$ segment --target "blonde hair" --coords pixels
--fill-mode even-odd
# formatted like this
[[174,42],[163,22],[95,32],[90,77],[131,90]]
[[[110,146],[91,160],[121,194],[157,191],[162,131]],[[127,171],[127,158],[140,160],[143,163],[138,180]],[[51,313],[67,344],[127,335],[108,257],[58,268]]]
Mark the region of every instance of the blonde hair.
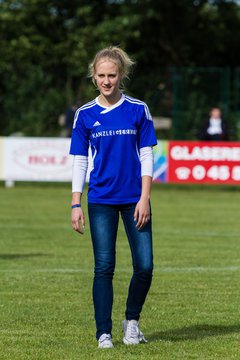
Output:
[[127,78],[133,65],[134,65],[134,61],[129,57],[127,53],[120,48],[115,46],[110,46],[99,51],[95,56],[93,60],[89,65],[89,76],[92,80],[95,86],[96,84],[95,79],[96,67],[97,63],[103,59],[107,59],[113,61],[118,67],[121,76],[123,80]]

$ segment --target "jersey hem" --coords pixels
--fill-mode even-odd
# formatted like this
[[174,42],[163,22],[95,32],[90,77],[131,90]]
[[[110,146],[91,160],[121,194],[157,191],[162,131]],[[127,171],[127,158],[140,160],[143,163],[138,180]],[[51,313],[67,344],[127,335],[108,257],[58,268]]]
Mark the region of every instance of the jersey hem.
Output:
[[137,203],[140,199],[140,195],[139,197],[126,200],[113,200],[95,199],[93,200],[88,198],[88,203],[92,204],[96,204],[113,205],[119,205],[128,204]]

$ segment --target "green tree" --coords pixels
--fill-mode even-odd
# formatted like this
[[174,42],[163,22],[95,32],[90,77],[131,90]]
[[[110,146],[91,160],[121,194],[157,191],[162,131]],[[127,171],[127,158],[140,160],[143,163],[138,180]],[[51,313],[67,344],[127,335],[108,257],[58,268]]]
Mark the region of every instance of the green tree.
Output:
[[129,92],[147,101],[157,115],[164,101],[171,105],[170,82],[166,87],[167,77],[171,72],[163,70],[167,68],[189,66],[237,66],[240,62],[238,47],[238,39],[240,35],[240,6],[234,1],[178,0],[161,1],[156,0],[71,0],[0,0],[0,134],[5,135],[21,130],[25,135],[52,135],[58,133],[58,117],[76,97],[83,102],[90,100],[96,93],[87,75],[88,62],[100,48],[114,44],[122,46],[136,61],[133,79],[127,85]]

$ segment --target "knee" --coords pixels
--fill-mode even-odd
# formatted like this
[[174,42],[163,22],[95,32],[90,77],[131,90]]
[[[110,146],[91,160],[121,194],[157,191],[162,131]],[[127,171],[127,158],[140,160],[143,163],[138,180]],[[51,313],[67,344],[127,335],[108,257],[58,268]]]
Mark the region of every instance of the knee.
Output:
[[94,270],[95,278],[105,278],[112,279],[114,274],[114,268],[115,268],[114,264],[110,264],[102,262],[96,264]]
[[142,266],[135,269],[134,270],[135,275],[144,280],[146,280],[148,281],[152,279],[153,269],[153,265],[151,264],[143,266]]

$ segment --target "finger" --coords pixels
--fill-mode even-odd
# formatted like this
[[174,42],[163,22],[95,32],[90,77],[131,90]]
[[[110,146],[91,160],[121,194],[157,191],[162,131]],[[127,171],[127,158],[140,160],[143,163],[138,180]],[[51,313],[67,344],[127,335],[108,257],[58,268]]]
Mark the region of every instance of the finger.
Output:
[[136,226],[138,229],[141,228],[144,223],[144,219],[143,215],[140,215],[138,218],[138,220]]
[[145,225],[145,223],[141,223],[137,228],[139,230],[141,230]]
[[73,230],[78,231],[79,231],[79,224],[78,223],[76,224],[74,223],[72,227],[73,227]]
[[137,206],[136,206],[134,214],[134,221],[138,221],[137,220],[139,216],[139,210]]
[[145,223],[148,223],[150,220],[150,215],[147,215],[145,218]]
[[80,218],[76,217],[72,217],[71,224],[74,229],[76,228],[78,224],[78,219]]
[[82,212],[80,219],[84,228],[85,225],[85,220],[84,215]]
[[150,220],[150,215],[144,215],[146,216],[142,216],[142,219],[137,226],[138,229],[142,229]]
[[84,232],[84,223],[83,223],[81,218],[80,217],[79,224],[79,231],[82,235]]

